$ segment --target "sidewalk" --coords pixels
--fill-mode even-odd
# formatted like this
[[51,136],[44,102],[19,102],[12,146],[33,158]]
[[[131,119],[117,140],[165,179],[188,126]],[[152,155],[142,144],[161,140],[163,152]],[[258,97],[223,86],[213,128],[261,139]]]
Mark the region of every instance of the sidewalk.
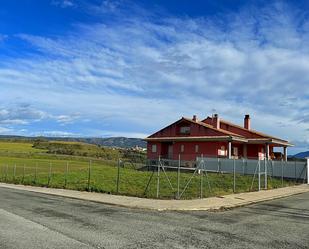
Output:
[[89,192],[83,192],[72,190],[47,188],[0,183],[0,187],[20,190],[24,190],[39,193],[72,198],[119,206],[131,208],[136,208],[154,210],[162,211],[167,210],[187,211],[200,210],[220,210],[242,206],[268,200],[280,198],[303,193],[309,192],[309,185],[305,184],[296,186],[282,188],[270,190],[265,190],[258,192],[252,192],[236,194],[226,195],[218,197],[213,197],[201,199],[189,200],[161,200],[132,197]]

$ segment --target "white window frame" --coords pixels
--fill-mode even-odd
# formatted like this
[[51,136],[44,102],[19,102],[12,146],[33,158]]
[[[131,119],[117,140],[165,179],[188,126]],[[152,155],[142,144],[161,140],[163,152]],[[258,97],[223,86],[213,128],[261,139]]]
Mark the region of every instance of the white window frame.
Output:
[[184,144],[181,144],[180,148],[180,152],[183,153],[184,153],[185,148]]
[[195,153],[198,153],[199,151],[199,145],[197,143],[195,146]]
[[238,156],[238,147],[233,147],[233,154],[234,156]]
[[189,126],[181,126],[180,129],[180,134],[190,134],[191,127]]
[[151,149],[152,153],[157,153],[157,145],[156,144],[152,144]]
[[224,145],[222,145],[218,151],[218,155],[222,156],[226,156],[226,149]]

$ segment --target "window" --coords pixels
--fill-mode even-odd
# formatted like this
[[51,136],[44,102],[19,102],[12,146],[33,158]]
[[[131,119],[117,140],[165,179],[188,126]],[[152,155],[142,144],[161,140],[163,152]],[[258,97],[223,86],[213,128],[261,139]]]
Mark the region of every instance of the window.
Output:
[[181,145],[180,150],[183,154],[184,151],[184,145]]
[[157,151],[157,145],[155,144],[153,144],[151,149],[152,153],[156,153]]
[[180,127],[180,134],[190,134],[190,127],[188,126],[184,126]]
[[225,146],[221,146],[220,150],[219,148],[218,151],[218,155],[221,156],[225,156],[226,155],[226,151]]
[[234,156],[238,156],[238,147],[233,147],[233,154]]
[[199,151],[199,145],[195,145],[195,153],[198,153]]

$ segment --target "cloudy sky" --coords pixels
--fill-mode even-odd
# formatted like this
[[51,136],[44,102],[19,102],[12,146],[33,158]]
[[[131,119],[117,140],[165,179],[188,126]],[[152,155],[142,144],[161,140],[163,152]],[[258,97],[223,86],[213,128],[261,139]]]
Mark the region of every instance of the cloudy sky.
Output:
[[91,136],[102,137],[115,136],[144,137],[183,116],[191,117],[195,113],[200,119],[215,112],[225,119],[242,125],[244,114],[251,114],[253,128],[291,141],[296,145],[289,153],[309,150],[309,1],[298,1],[297,5],[291,1],[259,1],[157,0],[150,1],[104,0],[6,0],[1,2],[0,17],[0,134],[64,136]]

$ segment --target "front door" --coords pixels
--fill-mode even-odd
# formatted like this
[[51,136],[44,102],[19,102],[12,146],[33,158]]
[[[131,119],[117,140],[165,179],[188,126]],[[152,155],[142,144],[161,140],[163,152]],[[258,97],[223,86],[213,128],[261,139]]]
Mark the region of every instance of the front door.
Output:
[[168,159],[173,159],[173,145],[168,145]]

